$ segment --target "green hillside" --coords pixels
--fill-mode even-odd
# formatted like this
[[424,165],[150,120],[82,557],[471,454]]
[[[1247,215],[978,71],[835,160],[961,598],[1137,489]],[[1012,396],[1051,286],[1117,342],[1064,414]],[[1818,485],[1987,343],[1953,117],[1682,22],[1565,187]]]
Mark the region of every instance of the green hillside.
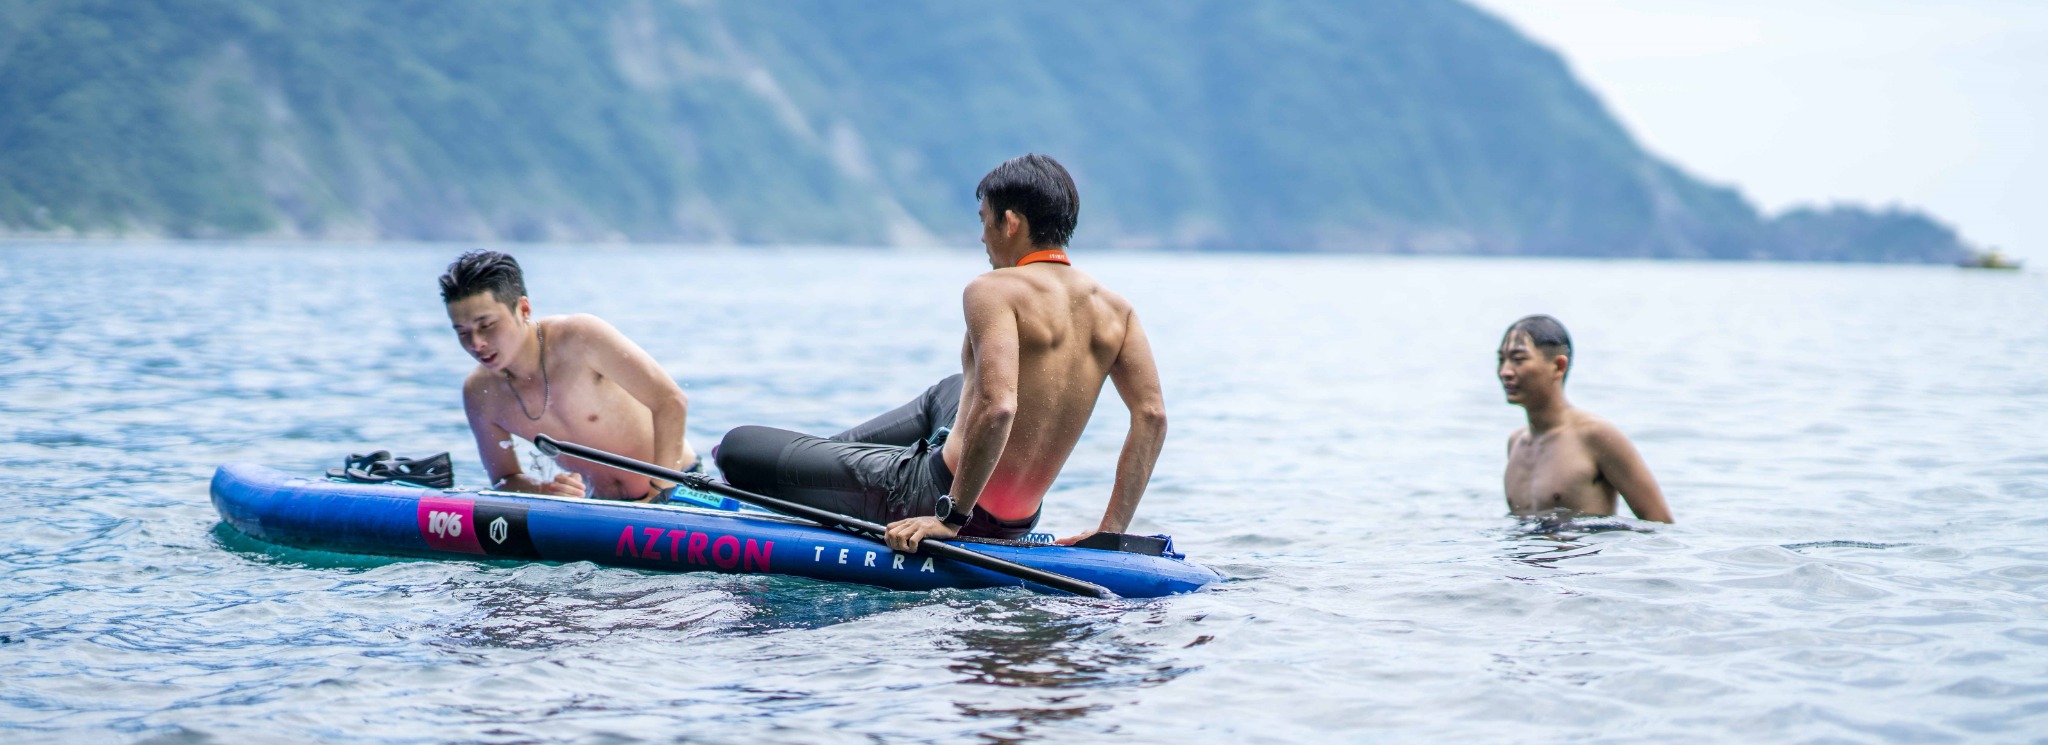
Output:
[[974,183],[999,160],[1031,150],[1055,155],[1076,172],[1084,202],[1078,246],[1949,262],[1965,253],[1953,231],[1920,215],[1837,209],[1765,220],[1735,191],[1699,182],[1644,152],[1552,53],[1491,16],[1454,0],[1252,0],[843,2],[838,0],[571,1],[8,0],[0,3],[0,233],[458,240],[613,240],[760,243],[971,244]]

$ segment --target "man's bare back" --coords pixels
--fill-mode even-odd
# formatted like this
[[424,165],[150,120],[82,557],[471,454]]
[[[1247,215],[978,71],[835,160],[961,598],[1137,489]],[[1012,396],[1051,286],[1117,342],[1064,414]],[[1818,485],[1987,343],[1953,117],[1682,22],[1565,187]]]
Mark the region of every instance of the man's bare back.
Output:
[[739,488],[887,524],[885,540],[895,550],[913,554],[925,538],[1024,538],[1039,523],[1041,503],[1088,424],[1105,380],[1112,382],[1131,417],[1107,508],[1095,529],[1060,540],[1070,544],[1100,531],[1123,532],[1132,520],[1164,441],[1167,419],[1156,366],[1137,316],[1128,302],[1071,266],[1065,250],[1077,222],[1080,195],[1065,168],[1044,155],[1013,158],[990,172],[976,189],[983,241],[991,271],[972,280],[963,293],[965,333],[961,375],[949,375],[906,404],[828,438],[760,424],[735,427],[714,451],[722,476]]
[[[963,385],[956,423],[940,454],[953,480],[940,509],[943,514],[982,512],[1001,521],[1034,517],[1089,420],[1105,379],[1113,383],[1131,418],[1107,509],[1096,529],[1061,540],[1071,544],[1094,532],[1126,530],[1142,497],[1165,437],[1166,418],[1156,365],[1142,327],[1129,303],[1070,265],[1065,252],[1078,212],[1078,194],[1068,172],[1051,158],[1033,154],[1010,160],[991,172],[977,189],[983,243],[993,270],[970,282],[962,298],[967,329],[962,355]],[[889,523],[887,540],[894,549],[913,552],[923,538],[952,538],[960,527],[934,517],[912,517]]]
[[[1134,319],[1129,303],[1079,270],[1063,264],[1039,263],[982,274],[966,291],[969,323],[982,325],[984,354],[1006,356],[987,364],[1016,366],[1014,399],[1020,403],[1000,457],[976,503],[999,519],[1020,520],[1035,512],[1086,427],[1103,386],[1128,343]],[[972,333],[961,350],[964,379],[961,421],[969,421],[987,375],[975,374],[981,364]],[[960,436],[947,441],[944,456],[950,469],[959,474],[960,459],[969,438]],[[992,337],[1005,332],[989,328],[1002,322],[1007,315],[1014,336],[998,341]]]
[[1631,442],[1610,422],[1575,408],[1566,399],[1562,387],[1571,364],[1569,336],[1555,319],[1534,315],[1511,326],[1498,349],[1497,376],[1510,403],[1524,406],[1529,424],[1509,437],[1504,489],[1511,513],[1525,515],[1561,510],[1590,515],[1614,515],[1618,495],[1626,500],[1638,518],[1671,523],[1673,519],[1656,480]]

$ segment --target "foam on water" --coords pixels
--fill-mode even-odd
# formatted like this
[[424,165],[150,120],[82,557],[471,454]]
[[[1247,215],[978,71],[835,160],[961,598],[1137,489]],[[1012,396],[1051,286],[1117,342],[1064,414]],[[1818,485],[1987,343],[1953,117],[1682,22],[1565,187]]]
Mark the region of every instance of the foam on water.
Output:
[[[1288,742],[1310,740],[2028,741],[2048,727],[2048,323],[2048,277],[1928,268],[1076,253],[1076,264],[1124,291],[1140,309],[1164,370],[1173,432],[1135,529],[1174,534],[1181,549],[1233,579],[1213,591],[1150,602],[1107,602],[999,591],[900,593],[777,577],[654,574],[590,566],[400,560],[301,551],[258,543],[220,525],[205,492],[215,463],[248,460],[313,473],[365,449],[455,453],[461,482],[483,482],[457,393],[467,366],[431,282],[457,247],[57,246],[0,248],[0,466],[9,508],[0,558],[0,740],[189,742],[308,739],[397,742],[572,740],[775,742],[1092,740]],[[687,386],[699,449],[743,422],[832,431],[905,400],[958,363],[958,289],[982,267],[975,253],[521,248],[538,312],[597,312],[635,338]],[[1580,345],[1571,394],[1633,434],[1682,522],[1505,518],[1499,482],[1506,435],[1520,423],[1492,381],[1493,346],[1505,324],[1531,311],[1559,315]],[[1066,535],[1092,525],[1109,490],[1123,412],[1111,394],[1047,503],[1047,528]]]

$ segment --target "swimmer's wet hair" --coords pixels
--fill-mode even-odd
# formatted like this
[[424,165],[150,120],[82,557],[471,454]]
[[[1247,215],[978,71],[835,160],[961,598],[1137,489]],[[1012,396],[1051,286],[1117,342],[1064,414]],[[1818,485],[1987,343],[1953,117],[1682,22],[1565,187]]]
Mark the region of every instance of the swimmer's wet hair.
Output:
[[1553,358],[1563,355],[1570,360],[1564,376],[1567,380],[1570,372],[1576,365],[1572,342],[1568,332],[1560,321],[1551,316],[1538,314],[1524,317],[1510,326],[1504,334],[1502,340],[1503,345],[1518,332],[1527,334],[1533,346]]
[[439,280],[444,304],[452,303],[485,292],[491,293],[494,298],[509,308],[517,308],[519,299],[527,295],[521,268],[515,259],[507,254],[485,250],[473,250],[463,254],[449,266]]
[[1031,242],[1037,246],[1065,247],[1070,240],[1078,221],[1079,199],[1076,186],[1066,169],[1051,157],[1034,153],[1011,159],[998,166],[982,179],[975,191],[977,201],[987,201],[992,213],[1000,220],[1005,210],[1014,210],[1028,222]]

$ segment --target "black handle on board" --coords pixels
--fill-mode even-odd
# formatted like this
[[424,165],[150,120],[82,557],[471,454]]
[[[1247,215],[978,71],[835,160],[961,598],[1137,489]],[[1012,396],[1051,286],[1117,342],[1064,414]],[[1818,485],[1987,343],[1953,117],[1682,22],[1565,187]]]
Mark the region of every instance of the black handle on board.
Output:
[[[571,442],[562,441],[540,433],[533,441],[543,454],[552,457],[563,453],[606,466],[650,477],[687,485],[691,488],[726,496],[774,511],[845,529],[874,541],[885,543],[885,526],[811,506],[754,493],[714,481],[703,475],[680,472]],[[920,551],[1078,595],[1100,598],[1117,598],[1114,593],[1099,585],[1024,565],[937,540],[928,539],[921,542]]]

